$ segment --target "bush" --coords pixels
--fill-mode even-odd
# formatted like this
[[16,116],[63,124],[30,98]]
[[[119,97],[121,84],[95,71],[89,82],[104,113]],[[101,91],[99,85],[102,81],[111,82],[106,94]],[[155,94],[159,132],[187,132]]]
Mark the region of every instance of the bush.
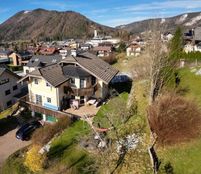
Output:
[[65,129],[69,126],[71,121],[70,120],[68,117],[62,117],[64,118],[60,118],[58,122],[54,124],[45,125],[45,126],[41,128],[36,130],[33,135],[32,138],[33,143],[38,144],[36,145],[40,145],[42,146],[48,143],[55,135],[55,134],[59,133],[63,130]]
[[106,62],[112,65],[113,64],[117,62],[117,60],[114,54],[111,54],[111,55],[107,57],[103,57],[102,59]]
[[159,144],[170,144],[179,142],[191,139],[196,137],[200,135],[201,125],[201,115],[200,108],[193,101],[189,101],[180,96],[172,95],[169,94],[161,97],[151,106],[149,107],[148,112],[148,117],[150,125],[151,130],[157,135]]
[[39,172],[43,170],[43,166],[45,161],[45,157],[39,153],[40,147],[41,146],[35,145],[33,146],[32,146],[30,150],[26,153],[24,165],[30,169],[31,171],[35,172]]

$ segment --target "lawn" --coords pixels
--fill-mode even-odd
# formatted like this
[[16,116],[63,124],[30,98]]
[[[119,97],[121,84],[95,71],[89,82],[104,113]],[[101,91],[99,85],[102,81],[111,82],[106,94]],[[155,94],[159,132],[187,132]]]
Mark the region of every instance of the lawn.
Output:
[[53,141],[48,155],[50,165],[52,162],[52,165],[55,161],[57,162],[56,166],[55,165],[53,169],[52,168],[51,166],[48,170],[56,170],[54,168],[56,167],[60,165],[65,165],[68,169],[73,168],[73,170],[76,170],[76,172],[81,173],[85,173],[84,168],[87,164],[89,165],[94,162],[93,161],[86,150],[79,145],[79,141],[90,133],[91,129],[87,123],[83,121],[76,121],[72,126],[67,129],[57,138]]
[[[201,138],[197,138],[197,139],[190,141],[191,142],[182,143],[172,146],[167,146],[163,148],[161,147],[158,148],[158,152],[159,160],[160,158],[162,163],[161,166],[161,174],[163,169],[166,164],[170,163],[173,168],[173,172],[176,174],[193,174],[200,173],[201,169],[200,160],[201,162]],[[191,72],[191,70],[187,68],[184,68],[179,71],[180,77],[181,75],[181,80],[180,87],[186,89],[185,96],[186,98],[191,99],[195,99],[200,106],[201,106],[201,92],[200,88],[201,84],[201,76],[195,75],[195,73]]]
[[185,69],[181,69],[179,73],[181,77],[181,84],[180,82],[181,87],[185,88],[187,90],[186,97],[190,99],[196,99],[196,100],[200,106],[201,104],[201,89],[200,91],[201,83],[201,75],[195,75],[195,73],[191,72],[192,71],[187,68],[183,68]]
[[18,104],[16,104],[11,107],[5,110],[0,113],[0,119],[4,118],[11,114],[18,106]]

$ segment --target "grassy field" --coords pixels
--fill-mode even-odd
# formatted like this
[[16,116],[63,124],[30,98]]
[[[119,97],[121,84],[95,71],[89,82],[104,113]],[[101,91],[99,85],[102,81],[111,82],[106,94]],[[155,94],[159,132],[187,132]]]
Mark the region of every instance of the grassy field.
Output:
[[58,170],[57,167],[62,165],[66,166],[67,169],[72,169],[78,173],[85,173],[84,169],[85,165],[89,165],[93,162],[92,161],[87,151],[82,148],[79,144],[80,139],[81,139],[86,136],[90,133],[91,129],[87,123],[82,121],[77,121],[79,122],[75,122],[72,126],[67,129],[57,138],[53,141],[49,152],[47,155],[48,155],[49,162],[52,167],[51,162],[53,165],[56,160],[57,164],[52,168],[51,166],[47,171]]
[[[195,174],[200,173],[201,169],[200,160],[201,162],[201,138],[198,138],[185,143],[182,143],[172,146],[162,148],[162,147],[158,148],[158,152],[159,158],[160,158],[162,163],[161,166],[161,173],[164,173],[163,169],[165,165],[170,164],[173,168],[173,172],[176,174]],[[201,92],[200,88],[201,84],[201,76],[195,75],[195,73],[191,72],[191,70],[187,68],[180,70],[181,82],[180,84],[182,88],[186,88],[185,97],[189,99],[193,99],[197,101],[197,102],[201,107]]]

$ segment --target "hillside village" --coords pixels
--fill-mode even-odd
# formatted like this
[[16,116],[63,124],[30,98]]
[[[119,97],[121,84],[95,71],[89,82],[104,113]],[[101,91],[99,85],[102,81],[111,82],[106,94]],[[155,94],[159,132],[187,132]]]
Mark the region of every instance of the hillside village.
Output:
[[68,39],[55,38],[19,40],[0,41],[0,157],[0,174],[55,174],[78,173],[89,174],[96,173],[105,174],[109,173],[114,174],[152,173],[166,174],[183,173],[192,174],[200,171],[201,149],[200,151],[201,112],[200,108],[201,100],[200,86],[201,82],[201,26],[186,29],[179,26],[174,30],[161,30],[160,26],[154,26],[156,30],[137,33],[128,32],[118,28],[119,34],[110,35],[109,29],[104,32],[98,27],[93,29],[93,35],[79,38],[75,37]]

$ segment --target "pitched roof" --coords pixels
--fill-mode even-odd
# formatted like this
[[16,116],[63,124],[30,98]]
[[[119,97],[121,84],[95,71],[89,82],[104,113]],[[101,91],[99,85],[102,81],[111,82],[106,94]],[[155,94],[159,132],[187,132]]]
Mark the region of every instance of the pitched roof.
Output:
[[26,66],[31,67],[42,67],[50,65],[61,61],[62,60],[62,56],[60,55],[53,55],[49,56],[39,55],[35,55],[37,56],[33,56],[29,61]]
[[75,63],[79,65],[82,68],[89,73],[102,80],[107,84],[109,83],[118,72],[118,70],[117,70],[107,63],[101,59],[94,55],[88,52],[83,52],[85,53],[80,53],[76,56],[78,57],[73,57],[75,59],[74,62],[72,62],[72,55],[71,58],[68,57],[62,60],[61,62],[67,63]]
[[91,76],[91,74],[85,71],[85,70],[78,66],[72,65],[67,65],[62,67],[63,71],[63,72],[65,76],[74,77],[87,77]]
[[48,67],[40,68],[39,70],[43,78],[45,78],[49,83],[55,87],[58,86],[63,83],[67,81],[68,79],[69,81],[69,77],[65,76],[63,73],[61,66],[57,64],[53,64],[55,65],[46,66]]
[[19,79],[21,77],[19,76],[10,70],[8,68],[6,65],[0,65],[0,76],[5,72],[7,72],[12,75]]
[[23,81],[29,77],[41,77],[43,78],[53,86],[56,87],[62,84],[68,80],[69,80],[69,77],[64,75],[61,67],[59,64],[54,64],[41,68],[37,69],[33,71],[28,74],[23,78],[18,81],[18,83],[22,81]]

